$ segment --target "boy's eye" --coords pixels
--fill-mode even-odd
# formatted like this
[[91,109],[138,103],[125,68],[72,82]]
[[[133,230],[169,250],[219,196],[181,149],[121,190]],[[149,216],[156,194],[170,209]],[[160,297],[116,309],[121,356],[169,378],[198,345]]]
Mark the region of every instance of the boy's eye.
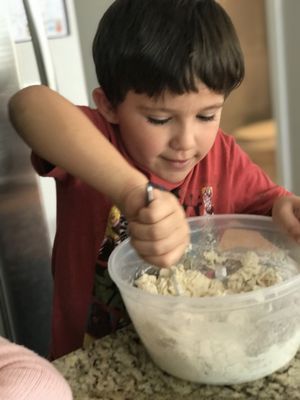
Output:
[[206,116],[204,115],[197,115],[197,118],[201,120],[202,121],[206,122],[213,121],[215,119],[215,115]]
[[150,124],[158,125],[162,125],[166,123],[171,119],[169,118],[161,118],[147,117],[148,122],[152,123]]

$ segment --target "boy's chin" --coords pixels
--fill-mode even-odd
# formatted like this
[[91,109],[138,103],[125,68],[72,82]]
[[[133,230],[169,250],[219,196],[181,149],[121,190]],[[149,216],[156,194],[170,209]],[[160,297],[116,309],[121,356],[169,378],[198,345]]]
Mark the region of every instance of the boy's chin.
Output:
[[190,171],[187,171],[189,172],[179,174],[177,173],[167,173],[163,172],[163,173],[157,175],[158,177],[159,178],[171,184],[180,184],[186,177]]

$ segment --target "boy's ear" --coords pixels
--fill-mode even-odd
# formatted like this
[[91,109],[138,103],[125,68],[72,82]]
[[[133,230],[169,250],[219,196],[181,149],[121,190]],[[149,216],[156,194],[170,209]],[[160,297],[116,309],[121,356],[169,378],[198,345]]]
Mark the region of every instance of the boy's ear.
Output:
[[98,110],[108,122],[114,124],[118,124],[118,118],[117,113],[115,109],[107,98],[105,94],[102,89],[99,87],[93,90],[93,99]]

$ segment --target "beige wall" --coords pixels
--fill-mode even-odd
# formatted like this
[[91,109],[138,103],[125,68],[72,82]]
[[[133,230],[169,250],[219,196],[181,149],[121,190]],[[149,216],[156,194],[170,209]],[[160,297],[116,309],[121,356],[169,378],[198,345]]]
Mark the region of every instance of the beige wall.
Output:
[[224,108],[221,125],[224,130],[230,133],[235,129],[239,127],[253,122],[270,118],[272,114],[271,100],[270,95],[270,81],[265,16],[264,0],[219,0],[219,2],[226,10],[232,19],[237,31],[245,57],[246,71],[246,76],[244,81],[240,87],[233,92],[227,100]]

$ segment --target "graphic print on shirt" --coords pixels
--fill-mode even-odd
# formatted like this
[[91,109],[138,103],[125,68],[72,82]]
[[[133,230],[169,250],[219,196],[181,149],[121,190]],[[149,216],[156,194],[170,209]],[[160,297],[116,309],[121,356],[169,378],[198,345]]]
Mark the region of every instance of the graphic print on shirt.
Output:
[[171,191],[177,198],[182,199],[182,205],[185,211],[186,216],[189,217],[199,216],[203,215],[214,214],[213,197],[213,186],[204,186],[201,188],[197,187],[197,190],[194,191],[190,190],[187,195],[184,195],[183,188],[177,188]]
[[204,211],[203,214],[206,215],[210,215],[214,214],[214,210],[212,198],[213,196],[213,190],[212,186],[206,186],[202,188],[202,198],[204,207]]
[[[201,214],[201,210],[202,202],[201,196],[198,192],[194,192],[190,191],[186,197],[185,195],[182,205],[187,216],[190,217],[196,216]],[[172,192],[177,198],[182,199],[183,197],[183,189],[181,188],[177,188],[173,190],[172,191]]]
[[[107,267],[107,262],[110,255],[116,246],[128,237],[127,230],[127,222],[117,207],[113,206],[109,214],[105,236],[100,248],[97,259],[92,303],[90,307],[87,328],[87,334],[93,338],[98,338],[106,335],[118,329],[123,327],[129,323],[129,318],[127,314],[119,291],[109,275]],[[89,341],[85,337],[85,343]]]

